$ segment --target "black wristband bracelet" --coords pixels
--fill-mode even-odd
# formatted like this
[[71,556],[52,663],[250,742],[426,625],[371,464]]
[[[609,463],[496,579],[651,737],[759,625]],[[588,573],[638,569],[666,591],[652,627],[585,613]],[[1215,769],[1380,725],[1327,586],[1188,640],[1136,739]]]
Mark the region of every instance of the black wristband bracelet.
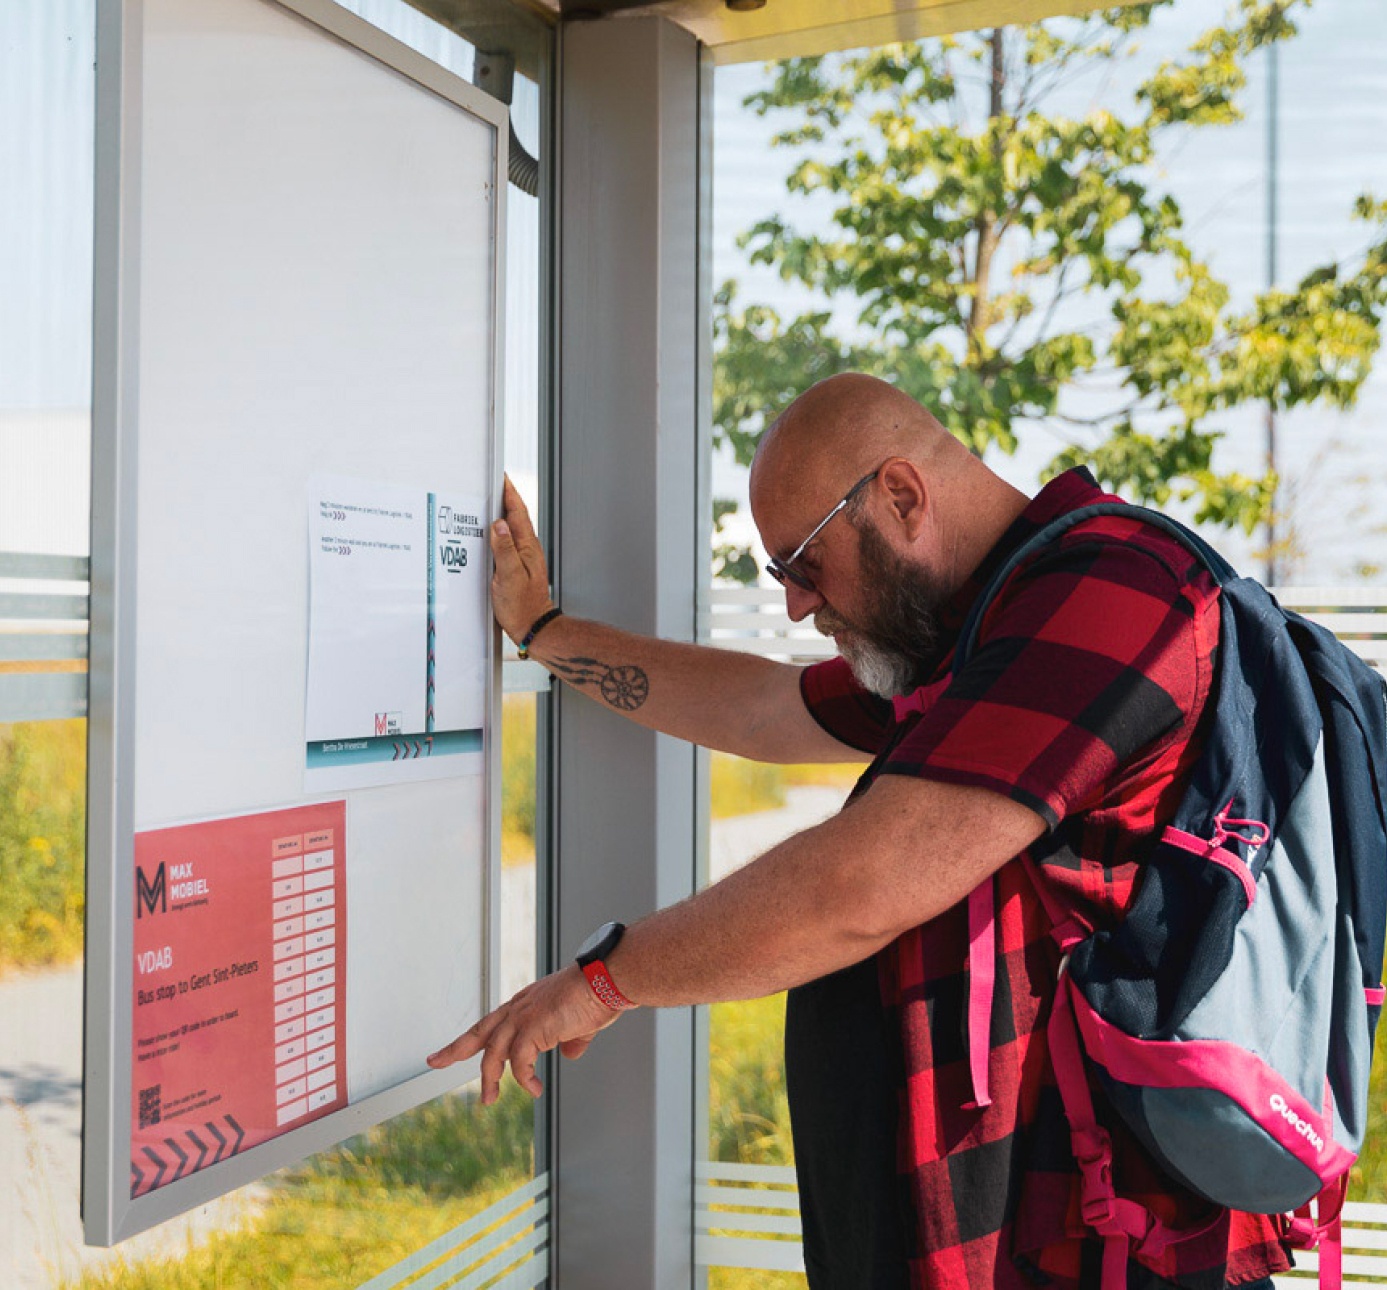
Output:
[[562,614],[562,610],[557,607],[553,607],[541,615],[532,625],[518,646],[518,655],[521,660],[529,659],[529,648],[540,631],[554,619]]

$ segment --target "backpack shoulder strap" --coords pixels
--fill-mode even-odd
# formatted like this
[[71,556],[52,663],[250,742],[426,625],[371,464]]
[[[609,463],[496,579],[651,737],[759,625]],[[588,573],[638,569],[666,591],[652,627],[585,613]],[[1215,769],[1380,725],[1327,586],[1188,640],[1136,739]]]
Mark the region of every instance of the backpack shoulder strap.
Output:
[[1232,566],[1202,538],[1182,524],[1155,510],[1120,501],[1095,503],[1064,514],[1045,525],[1024,542],[1002,563],[975,601],[961,630],[953,664],[953,671],[959,671],[972,653],[983,616],[1002,587],[1019,566],[1037,551],[1054,542],[1071,529],[1092,518],[1108,515],[1136,518],[1164,531],[1179,540],[1204,566],[1220,587],[1239,577]]

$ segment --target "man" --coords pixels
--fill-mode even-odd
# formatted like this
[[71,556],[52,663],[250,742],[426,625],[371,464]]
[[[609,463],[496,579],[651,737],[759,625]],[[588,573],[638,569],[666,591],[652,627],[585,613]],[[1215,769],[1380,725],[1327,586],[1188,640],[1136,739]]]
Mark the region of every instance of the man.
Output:
[[[1069,472],[1029,501],[964,449],[916,402],[875,378],[846,374],[820,383],[796,400],[765,436],[751,471],[752,511],[792,617],[834,637],[841,657],[805,670],[735,653],[653,640],[552,612],[545,560],[518,494],[507,484],[504,519],[492,526],[494,611],[503,629],[555,674],[641,724],[764,762],[873,760],[841,815],[791,838],[704,892],[605,938],[584,960],[529,987],[429,1059],[438,1067],[482,1052],[483,1100],[494,1101],[504,1066],[535,1096],[537,1055],[554,1048],[574,1058],[627,1006],[679,1006],[788,990],[787,1071],[810,1283],[814,1290],[1099,1284],[1100,1245],[1081,1225],[1076,1171],[1044,1036],[1059,961],[1047,908],[1099,928],[1119,920],[1137,886],[1141,842],[1172,810],[1195,757],[1218,633],[1217,589],[1178,542],[1137,519],[1090,518],[1017,571],[988,610],[971,660],[951,677],[952,648],[968,608],[1004,557],[1048,519],[1104,497],[1085,471]],[[1219,1213],[1162,1178],[1120,1126],[1112,1124],[1119,1194],[1136,1197],[1170,1226],[1203,1228],[1197,1238],[1163,1249],[1139,1245],[1128,1272],[1131,1286],[1256,1284],[1288,1264],[1270,1219]],[[995,998],[969,1020],[973,981],[991,976]],[[996,921],[971,920],[979,892]]]

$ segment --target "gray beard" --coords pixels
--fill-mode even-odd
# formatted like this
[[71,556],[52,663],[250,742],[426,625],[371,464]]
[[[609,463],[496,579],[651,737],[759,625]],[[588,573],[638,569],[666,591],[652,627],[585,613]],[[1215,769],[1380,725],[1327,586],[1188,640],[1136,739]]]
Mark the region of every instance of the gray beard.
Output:
[[887,699],[909,692],[933,667],[939,636],[937,608],[945,596],[928,576],[896,555],[872,526],[860,528],[860,574],[863,585],[874,590],[874,600],[862,624],[849,624],[829,608],[814,616],[816,629],[830,636],[837,629],[848,628],[848,638],[839,641],[839,649],[858,683],[871,693]]
[[866,690],[887,700],[910,691],[914,672],[914,662],[896,651],[882,648],[873,642],[859,637],[855,637],[841,644],[841,653],[857,682]]

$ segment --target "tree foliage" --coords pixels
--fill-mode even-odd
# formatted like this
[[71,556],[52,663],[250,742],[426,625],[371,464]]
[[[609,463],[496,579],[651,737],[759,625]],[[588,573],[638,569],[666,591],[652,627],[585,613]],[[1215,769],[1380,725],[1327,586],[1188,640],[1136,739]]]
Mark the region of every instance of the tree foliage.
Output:
[[[775,65],[768,86],[745,101],[752,111],[784,123],[772,145],[794,159],[786,180],[789,195],[828,211],[828,231],[807,231],[780,214],[762,220],[740,240],[752,260],[823,299],[823,306],[788,319],[767,305],[739,301],[735,282],[724,283],[715,302],[715,434],[746,464],[771,418],[811,382],[841,370],[873,371],[915,396],[973,451],[1015,451],[1020,433],[1048,427],[1061,444],[1047,474],[1085,462],[1104,483],[1142,501],[1194,500],[1198,520],[1252,529],[1270,514],[1276,479],[1216,472],[1212,459],[1223,413],[1253,401],[1283,410],[1309,404],[1351,406],[1376,355],[1387,288],[1387,204],[1361,197],[1354,212],[1365,225],[1364,251],[1238,306],[1187,237],[1180,205],[1159,183],[1157,160],[1184,133],[1238,122],[1248,57],[1296,34],[1295,18],[1312,0],[1239,0],[1218,25],[1140,82],[1123,112],[1095,105],[1079,116],[1058,111],[1076,79],[1127,59],[1164,0],[1154,0],[1089,16]],[[723,569],[737,575],[736,551],[722,548]]]

